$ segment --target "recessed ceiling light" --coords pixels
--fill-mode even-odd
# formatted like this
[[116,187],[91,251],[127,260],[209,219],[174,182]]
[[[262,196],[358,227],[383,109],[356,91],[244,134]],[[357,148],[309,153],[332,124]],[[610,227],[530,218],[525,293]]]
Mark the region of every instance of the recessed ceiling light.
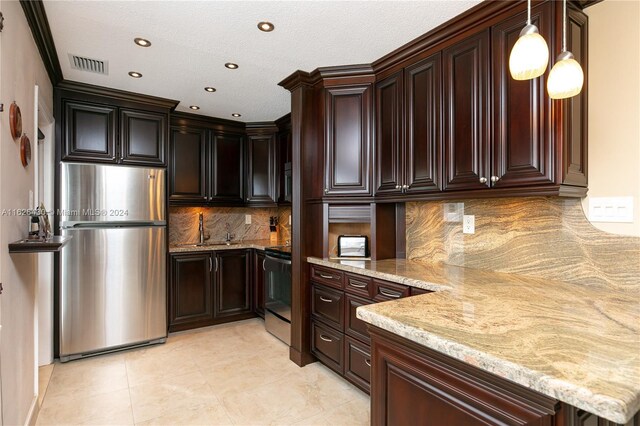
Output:
[[142,47],[149,47],[151,46],[151,42],[149,40],[142,38],[139,37],[134,39],[134,43]]
[[212,87],[205,87],[204,90],[211,93],[216,91],[216,89]]
[[269,32],[273,31],[275,27],[274,26],[271,22],[265,21],[261,21],[263,22],[259,22],[258,25],[257,25],[260,30],[264,32]]
[[241,114],[237,113],[232,113],[231,115],[234,117],[241,117]]
[[228,62],[230,63],[225,63],[225,67],[229,69],[237,69],[239,66],[237,64],[233,63]]
[[200,108],[201,107],[194,105],[189,106],[190,109],[195,110],[199,110]]
[[142,74],[138,72],[132,71],[131,71],[127,74],[130,76],[134,78],[141,78],[142,76]]

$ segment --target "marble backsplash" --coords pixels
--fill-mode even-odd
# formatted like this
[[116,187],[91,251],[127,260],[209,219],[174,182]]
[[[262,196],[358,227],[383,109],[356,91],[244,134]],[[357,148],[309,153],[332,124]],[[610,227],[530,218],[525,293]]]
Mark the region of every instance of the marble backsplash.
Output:
[[[411,202],[406,204],[406,228],[407,259],[425,262],[440,262],[452,265],[533,276],[582,284],[604,283],[620,288],[640,288],[640,238],[608,234],[593,227],[584,215],[580,200],[556,197],[534,197],[528,198],[481,199],[454,203],[441,201],[425,202]],[[475,234],[463,234],[461,207],[467,215],[475,215]]]
[[[198,218],[198,213],[202,212],[204,216],[204,224],[205,234],[210,236],[209,241],[224,241],[227,231],[234,236],[234,241],[262,240],[270,238],[269,220],[270,216],[278,216],[279,220],[278,231],[278,239],[283,243],[290,238],[289,216],[291,212],[291,207],[262,208],[225,207],[169,207],[169,244],[191,243],[199,241]],[[245,215],[251,215],[251,225],[245,224]]]

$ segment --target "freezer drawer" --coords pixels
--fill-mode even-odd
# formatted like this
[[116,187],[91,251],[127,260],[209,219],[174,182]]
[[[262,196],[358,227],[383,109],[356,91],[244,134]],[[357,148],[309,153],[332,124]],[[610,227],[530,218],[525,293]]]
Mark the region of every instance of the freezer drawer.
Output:
[[62,208],[60,220],[61,226],[67,226],[81,222],[154,222],[161,225],[166,221],[165,202],[165,170],[160,168],[151,168],[72,163],[61,163],[61,203]]
[[145,342],[166,337],[166,227],[137,227],[64,229],[61,235],[73,237],[61,253],[60,320],[60,353],[61,359],[70,355],[104,351],[121,346]]

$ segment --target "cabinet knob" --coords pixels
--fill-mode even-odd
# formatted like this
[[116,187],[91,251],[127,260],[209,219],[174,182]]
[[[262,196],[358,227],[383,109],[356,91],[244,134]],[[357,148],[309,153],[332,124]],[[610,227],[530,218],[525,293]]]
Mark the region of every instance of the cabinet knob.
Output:
[[401,185],[397,185],[396,184],[395,189],[401,189]]
[[408,190],[409,186],[405,184],[405,185],[402,186],[402,188],[406,190],[407,188]]
[[480,177],[479,182],[482,184],[486,183],[487,181],[488,180],[484,177]]
[[490,180],[491,180],[492,183],[494,183],[498,181],[499,179],[499,177],[497,176],[491,176]]
[[328,188],[325,188],[324,191],[326,193],[330,192],[329,191]]

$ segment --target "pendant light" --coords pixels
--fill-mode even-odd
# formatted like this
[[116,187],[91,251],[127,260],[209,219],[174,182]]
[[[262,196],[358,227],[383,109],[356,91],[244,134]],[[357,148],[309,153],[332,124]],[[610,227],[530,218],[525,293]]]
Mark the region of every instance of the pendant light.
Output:
[[509,67],[512,78],[516,80],[529,80],[541,76],[547,69],[549,58],[549,50],[546,42],[539,32],[537,27],[531,23],[531,0],[528,0],[527,19],[527,23],[520,33],[519,37],[511,51],[509,61]]
[[580,93],[584,82],[584,76],[583,71],[579,63],[574,59],[574,55],[569,51],[567,51],[566,42],[566,29],[567,25],[566,8],[566,0],[564,0],[563,7],[563,28],[562,51],[558,56],[548,78],[547,84],[547,88],[549,95],[552,99],[563,99],[575,96]]

